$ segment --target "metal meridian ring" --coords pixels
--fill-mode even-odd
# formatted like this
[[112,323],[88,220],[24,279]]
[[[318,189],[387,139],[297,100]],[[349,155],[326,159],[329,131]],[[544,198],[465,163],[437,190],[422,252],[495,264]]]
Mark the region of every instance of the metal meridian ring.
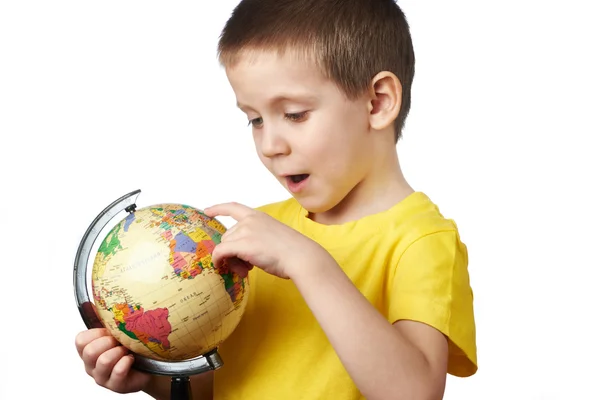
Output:
[[[142,190],[138,189],[123,196],[112,203],[101,212],[93,221],[85,233],[81,241],[76,254],[73,274],[75,299],[81,316],[88,329],[104,327],[96,315],[95,306],[90,300],[87,288],[87,268],[92,247],[103,229],[118,213],[131,207],[135,207],[135,201]],[[207,372],[221,367],[224,363],[215,348],[206,354],[189,360],[167,362],[155,360],[135,354],[135,360],[134,367],[139,370],[153,374],[171,376],[188,376]]]

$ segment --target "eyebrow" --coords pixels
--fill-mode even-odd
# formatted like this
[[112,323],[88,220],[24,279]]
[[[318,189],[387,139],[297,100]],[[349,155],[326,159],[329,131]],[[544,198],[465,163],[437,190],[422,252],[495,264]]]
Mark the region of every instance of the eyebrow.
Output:
[[[316,97],[311,95],[279,95],[272,98],[267,103],[271,106],[284,102],[303,102],[301,103],[314,102],[316,99]],[[239,102],[236,102],[236,106],[241,109],[248,108],[253,108]]]

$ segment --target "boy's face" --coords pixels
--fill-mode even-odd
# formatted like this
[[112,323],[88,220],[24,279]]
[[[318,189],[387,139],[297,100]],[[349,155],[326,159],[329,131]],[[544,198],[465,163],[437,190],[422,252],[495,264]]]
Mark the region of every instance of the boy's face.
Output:
[[369,129],[368,99],[349,100],[334,83],[326,79],[315,64],[291,54],[280,56],[272,52],[255,52],[242,56],[237,64],[225,69],[240,108],[247,116],[251,124],[256,150],[262,162],[286,189],[310,212],[317,213],[332,211],[367,177],[373,164],[374,151]]

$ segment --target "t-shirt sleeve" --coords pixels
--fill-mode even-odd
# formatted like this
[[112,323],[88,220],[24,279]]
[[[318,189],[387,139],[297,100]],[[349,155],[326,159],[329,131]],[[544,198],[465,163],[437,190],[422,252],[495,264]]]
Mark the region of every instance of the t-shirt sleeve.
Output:
[[473,375],[477,369],[474,314],[473,309],[473,294],[470,284],[467,249],[461,241],[456,231],[449,230],[431,234],[421,237],[410,244],[401,256],[395,270],[391,271],[388,297],[388,318],[391,323],[401,320],[412,320],[427,324],[435,328],[449,338],[449,349],[448,373],[462,377]]

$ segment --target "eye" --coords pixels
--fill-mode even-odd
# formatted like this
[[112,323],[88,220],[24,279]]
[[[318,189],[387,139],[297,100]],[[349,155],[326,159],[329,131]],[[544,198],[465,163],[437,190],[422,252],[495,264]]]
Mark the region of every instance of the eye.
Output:
[[259,118],[256,118],[249,120],[248,126],[252,125],[252,126],[256,128],[260,128],[262,126],[263,122],[263,121],[262,117],[257,117]]
[[302,111],[304,112],[292,113],[287,113],[285,114],[285,118],[293,122],[302,122],[306,119],[308,115],[308,111]]

